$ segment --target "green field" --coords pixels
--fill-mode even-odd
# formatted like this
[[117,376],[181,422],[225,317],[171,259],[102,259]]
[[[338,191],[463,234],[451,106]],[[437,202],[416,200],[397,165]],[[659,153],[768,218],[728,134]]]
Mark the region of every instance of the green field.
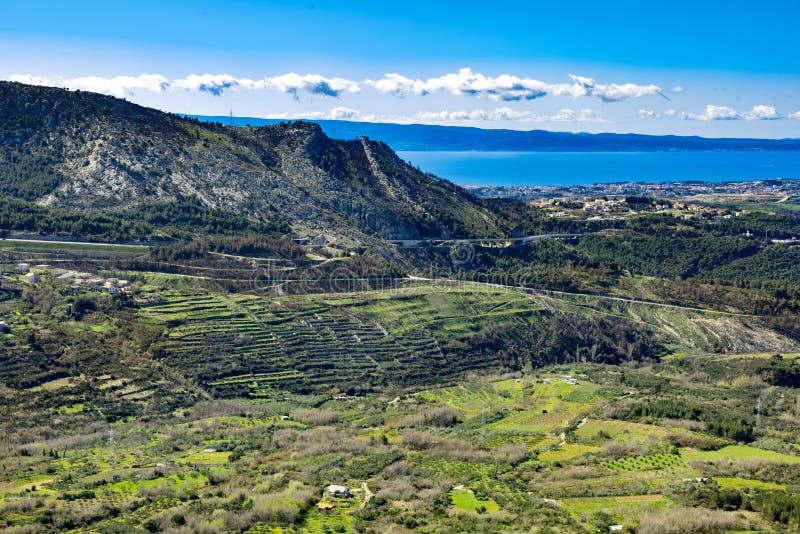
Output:
[[728,487],[738,489],[782,490],[786,490],[786,485],[772,482],[766,482],[758,480],[747,479],[732,477],[716,477],[715,480],[721,487]]
[[681,449],[681,456],[687,461],[693,461],[697,460],[702,461],[739,460],[756,460],[767,462],[793,464],[800,464],[800,456],[789,455],[742,445],[727,446],[715,451],[701,451],[689,449]]
[[481,500],[477,498],[472,490],[460,488],[451,490],[451,497],[453,505],[456,509],[472,513],[490,513],[497,512],[499,508],[498,504],[491,499],[485,500]]
[[564,505],[574,517],[592,531],[599,531],[592,528],[591,520],[596,513],[603,512],[610,515],[615,524],[630,524],[640,515],[653,512],[672,505],[672,501],[663,495],[655,494],[653,495],[637,495],[610,497],[573,498],[562,500]]

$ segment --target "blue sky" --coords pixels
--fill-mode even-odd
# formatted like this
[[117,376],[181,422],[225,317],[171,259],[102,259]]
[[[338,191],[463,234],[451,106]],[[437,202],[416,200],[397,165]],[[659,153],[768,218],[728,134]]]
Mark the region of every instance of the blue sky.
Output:
[[5,0],[0,8],[0,74],[2,78],[109,93],[164,110],[187,113],[291,118],[324,118],[468,125],[493,128],[692,134],[720,136],[800,137],[800,56],[796,39],[800,2],[793,0],[750,2],[687,1],[653,2],[532,2],[366,2],[162,1],[46,2]]

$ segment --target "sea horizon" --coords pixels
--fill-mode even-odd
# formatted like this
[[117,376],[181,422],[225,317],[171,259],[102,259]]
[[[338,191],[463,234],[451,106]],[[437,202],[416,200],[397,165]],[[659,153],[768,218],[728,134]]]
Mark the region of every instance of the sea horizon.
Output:
[[656,183],[665,182],[740,182],[771,179],[800,179],[800,153],[775,151],[710,151],[618,152],[492,151],[397,151],[400,157],[420,169],[463,186],[561,186],[624,182]]

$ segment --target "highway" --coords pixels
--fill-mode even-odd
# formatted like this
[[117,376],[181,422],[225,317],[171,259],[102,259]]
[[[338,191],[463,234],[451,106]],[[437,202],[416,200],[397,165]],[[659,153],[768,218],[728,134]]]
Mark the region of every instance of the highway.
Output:
[[24,244],[25,243],[48,244],[56,244],[69,245],[86,246],[109,247],[126,247],[134,249],[146,249],[151,248],[147,245],[129,244],[106,243],[96,242],[68,241],[51,240],[37,239],[0,238],[0,241],[12,242]]

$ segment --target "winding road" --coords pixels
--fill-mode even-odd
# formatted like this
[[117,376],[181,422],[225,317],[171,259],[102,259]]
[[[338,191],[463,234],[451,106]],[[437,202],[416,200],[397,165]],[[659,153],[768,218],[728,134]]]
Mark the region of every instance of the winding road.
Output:
[[755,318],[768,318],[774,316],[749,314],[694,307],[622,297],[590,293],[584,293],[542,289],[511,285],[443,278],[428,278],[413,276],[408,276],[409,280],[461,285],[477,285],[502,289],[510,289],[547,296],[571,296],[589,298],[635,304],[640,304],[665,308],[717,314],[728,316]]

